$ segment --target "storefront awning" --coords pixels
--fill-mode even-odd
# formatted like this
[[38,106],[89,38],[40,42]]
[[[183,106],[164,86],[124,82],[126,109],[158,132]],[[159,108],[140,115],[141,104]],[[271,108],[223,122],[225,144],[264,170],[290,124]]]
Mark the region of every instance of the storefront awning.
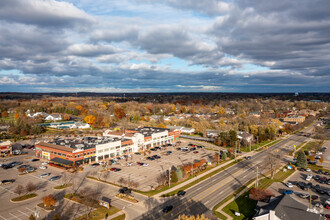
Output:
[[50,160],[51,162],[67,166],[71,166],[73,163],[72,161],[61,158],[56,157]]

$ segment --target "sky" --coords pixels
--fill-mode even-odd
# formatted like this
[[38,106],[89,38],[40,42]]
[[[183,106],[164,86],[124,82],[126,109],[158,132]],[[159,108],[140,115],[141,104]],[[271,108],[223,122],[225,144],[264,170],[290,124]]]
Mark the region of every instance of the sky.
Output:
[[205,1],[195,0],[71,0],[64,1],[46,0],[0,0],[0,92],[117,92],[121,93],[138,92],[258,92],[262,93],[283,92],[330,92],[330,1],[318,0],[287,0],[275,1],[253,0],[209,0]]

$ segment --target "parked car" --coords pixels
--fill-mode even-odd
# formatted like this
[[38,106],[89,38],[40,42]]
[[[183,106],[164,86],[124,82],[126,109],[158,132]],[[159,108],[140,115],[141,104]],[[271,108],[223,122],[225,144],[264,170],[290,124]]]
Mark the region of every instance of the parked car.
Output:
[[45,177],[46,176],[50,176],[52,174],[50,173],[43,173],[45,174],[41,174],[40,177],[41,178]]
[[286,185],[286,186],[290,188],[294,186],[293,185],[291,182],[287,182]]
[[42,162],[41,165],[45,165],[44,166],[48,165],[48,162]]
[[136,155],[141,155],[141,153],[137,152],[133,153]]
[[250,160],[251,158],[251,156],[247,156],[246,159],[246,160]]
[[291,190],[286,190],[282,193],[285,195],[286,194],[292,194],[294,192]]
[[55,176],[51,178],[50,177],[49,181],[54,181],[60,179],[60,176]]
[[134,165],[132,164],[134,163],[128,163],[125,165],[130,166]]
[[118,168],[111,168],[110,171],[114,171]]
[[167,205],[169,206],[165,206],[162,211],[165,213],[171,212],[170,211],[174,208],[173,207],[172,205]]
[[319,175],[315,175],[314,177],[314,181],[315,179],[316,181],[320,179],[320,176]]
[[47,166],[41,166],[38,168],[43,169],[47,169]]
[[145,166],[145,167],[150,165],[147,163],[143,163],[142,167],[143,166]]
[[312,174],[308,174],[306,178],[306,181],[310,181],[312,178]]
[[179,192],[178,190],[177,196],[181,197],[179,196],[183,196],[187,193],[185,191],[181,190]]
[[311,172],[311,169],[309,168],[306,169],[307,172]]
[[96,167],[100,165],[99,163],[94,163],[90,166],[92,167]]
[[167,154],[171,154],[173,152],[171,151],[167,151]]
[[119,193],[126,194],[130,194],[131,192],[131,190],[126,187],[122,187],[124,188],[119,189]]
[[192,153],[197,154],[199,153],[199,151],[195,151]]
[[303,182],[299,182],[298,185],[301,189],[305,190],[305,183]]
[[322,174],[323,173],[322,170],[318,170],[317,172],[318,174]]
[[310,199],[313,201],[319,198],[317,195],[312,195]]
[[30,167],[28,168],[23,172],[28,173],[30,173],[35,171],[37,169],[33,167]]
[[324,207],[327,209],[330,209],[330,205],[328,204],[327,203]]
[[15,179],[10,179],[6,180],[2,180],[1,183],[1,184],[5,184],[3,185],[8,184],[15,182]]
[[30,160],[33,162],[35,162],[41,160],[36,158],[34,159]]
[[299,197],[304,198],[308,198],[309,196],[309,195],[305,193],[301,193],[300,192]]
[[116,172],[117,172],[121,170],[120,168],[117,168],[113,171]]

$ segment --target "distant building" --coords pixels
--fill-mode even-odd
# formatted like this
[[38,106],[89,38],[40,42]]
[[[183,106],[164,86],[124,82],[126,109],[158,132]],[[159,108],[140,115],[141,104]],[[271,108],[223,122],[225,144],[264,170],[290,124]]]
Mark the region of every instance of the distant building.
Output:
[[220,136],[220,132],[222,131],[218,130],[206,129],[206,136],[209,138],[215,138],[219,136]]
[[167,126],[167,128],[175,130],[180,130],[182,134],[190,134],[190,135],[195,133],[195,129],[194,128],[190,128],[178,126]]
[[305,121],[305,117],[303,116],[289,116],[287,117],[286,117],[282,120],[285,122],[292,122],[301,123]]
[[62,120],[62,115],[56,113],[52,113],[54,114],[51,114],[44,118],[44,120],[49,121],[58,121]]
[[1,156],[11,155],[12,153],[12,145],[11,141],[6,141],[4,142],[0,141],[0,150]]
[[247,132],[239,131],[237,133],[237,138],[241,141],[246,141],[246,143],[252,143],[253,139],[253,135]]
[[255,112],[251,112],[250,115],[256,117],[260,117],[261,115],[262,114],[258,111],[253,111]]

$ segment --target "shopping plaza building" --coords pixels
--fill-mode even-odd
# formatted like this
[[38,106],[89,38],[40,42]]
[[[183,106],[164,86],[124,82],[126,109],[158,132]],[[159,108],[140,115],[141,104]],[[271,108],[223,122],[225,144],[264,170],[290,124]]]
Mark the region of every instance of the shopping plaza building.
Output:
[[97,161],[107,160],[115,157],[134,153],[135,152],[147,150],[154,147],[173,143],[179,139],[180,131],[163,128],[144,127],[130,130],[125,130],[125,132],[112,131],[110,130],[105,131],[101,137],[89,137],[65,139],[55,139],[47,143],[42,142],[35,145],[35,153],[36,157],[48,160],[54,163],[65,166],[71,166],[74,164],[80,165]]

